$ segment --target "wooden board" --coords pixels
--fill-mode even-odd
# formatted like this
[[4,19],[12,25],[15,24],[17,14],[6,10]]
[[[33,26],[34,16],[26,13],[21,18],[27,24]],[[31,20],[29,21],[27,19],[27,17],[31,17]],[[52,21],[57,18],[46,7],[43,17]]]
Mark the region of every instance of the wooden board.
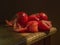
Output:
[[21,45],[26,45],[31,44],[39,40],[41,40],[45,38],[46,37],[50,36],[56,32],[58,30],[54,27],[53,27],[49,30],[51,31],[47,33],[45,32],[32,33],[20,33],[14,32],[12,28],[10,27],[0,27],[0,45],[16,45],[20,44]]

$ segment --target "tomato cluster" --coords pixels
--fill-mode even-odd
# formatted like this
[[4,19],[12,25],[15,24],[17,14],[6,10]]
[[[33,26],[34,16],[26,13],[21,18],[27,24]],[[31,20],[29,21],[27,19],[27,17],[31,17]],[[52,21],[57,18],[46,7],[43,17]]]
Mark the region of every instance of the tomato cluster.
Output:
[[[16,16],[17,16],[15,20],[8,22],[6,19],[6,23],[11,26],[13,27],[14,31],[19,32],[37,32],[44,31],[42,32],[46,31],[49,31],[52,26],[52,25],[51,21],[48,20],[48,16],[44,13],[42,12],[30,15],[29,17],[28,14],[24,12],[18,12],[17,14],[16,12]],[[12,23],[11,24],[11,22],[12,22]]]

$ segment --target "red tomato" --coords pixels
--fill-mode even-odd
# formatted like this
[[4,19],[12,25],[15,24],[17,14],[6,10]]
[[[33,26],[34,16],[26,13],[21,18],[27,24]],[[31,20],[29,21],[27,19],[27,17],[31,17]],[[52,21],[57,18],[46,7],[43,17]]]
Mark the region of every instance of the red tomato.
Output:
[[29,21],[28,24],[28,31],[33,32],[38,32],[38,22],[36,21]]
[[37,16],[40,20],[48,20],[48,17],[45,13],[41,12],[42,13],[38,13]]
[[24,12],[19,12],[15,15],[17,15],[17,21],[20,25],[24,27],[28,21],[28,15]]
[[29,21],[39,21],[39,17],[38,19],[35,14],[33,14],[29,16]]
[[52,25],[50,21],[41,20],[40,22],[39,20],[38,28],[39,26],[39,31],[44,31],[51,30],[49,29],[53,26]]

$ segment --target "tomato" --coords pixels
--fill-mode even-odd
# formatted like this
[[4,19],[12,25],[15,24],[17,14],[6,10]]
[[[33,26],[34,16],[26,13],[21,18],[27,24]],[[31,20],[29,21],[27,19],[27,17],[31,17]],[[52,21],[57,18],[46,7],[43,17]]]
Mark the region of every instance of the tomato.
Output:
[[42,13],[38,13],[36,16],[41,20],[48,20],[48,17],[45,13],[41,12]]
[[29,21],[39,21],[39,17],[38,19],[35,14],[33,14],[29,16]]
[[20,25],[24,27],[28,21],[28,14],[27,14],[24,12],[19,12],[15,15],[17,15],[17,21]]
[[36,21],[29,21],[28,24],[28,31],[33,32],[38,32],[38,22]]
[[51,22],[49,21],[41,20],[40,22],[39,20],[38,28],[39,26],[39,31],[47,31],[48,30],[49,31],[52,26]]

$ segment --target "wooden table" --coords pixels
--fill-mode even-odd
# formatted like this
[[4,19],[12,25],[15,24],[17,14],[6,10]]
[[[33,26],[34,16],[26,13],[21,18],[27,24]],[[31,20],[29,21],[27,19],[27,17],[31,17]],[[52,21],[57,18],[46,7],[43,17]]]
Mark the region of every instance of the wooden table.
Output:
[[[46,33],[46,32],[31,33],[18,33],[11,31],[14,30],[10,27],[0,27],[0,45],[32,45],[37,42],[44,39],[44,44],[46,45],[46,41],[48,38],[46,37],[49,37],[55,33],[57,30],[55,27],[53,27],[49,30],[51,31]],[[50,39],[51,38],[49,38],[49,39]]]

